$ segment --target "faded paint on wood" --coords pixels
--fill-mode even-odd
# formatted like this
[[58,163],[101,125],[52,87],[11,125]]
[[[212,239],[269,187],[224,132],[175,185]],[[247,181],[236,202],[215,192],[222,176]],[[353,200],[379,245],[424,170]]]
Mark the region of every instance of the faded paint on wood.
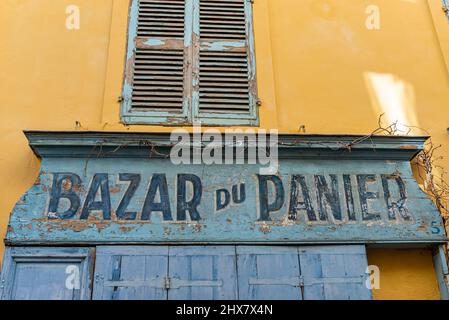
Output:
[[170,289],[168,292],[168,300],[234,300],[238,298],[237,289],[237,272],[235,268],[236,262],[235,251],[234,247],[203,246],[199,247],[183,246],[178,247],[170,247],[169,252],[170,265],[169,266]]
[[91,296],[91,282],[93,269],[92,256],[92,250],[88,248],[23,248],[9,247],[6,251],[4,259],[4,264],[1,276],[1,285],[0,298],[3,300],[89,300]]
[[110,300],[127,300],[131,299],[146,300],[212,300],[237,299],[237,285],[235,247],[193,246],[186,247],[182,246],[170,247],[166,246],[148,247],[142,246],[140,247],[99,247],[97,251],[94,291],[93,299]]
[[99,247],[95,272],[94,299],[110,300],[114,299],[165,300],[310,300],[316,299],[325,300],[345,299],[362,300],[371,300],[371,290],[366,287],[366,273],[367,263],[365,246],[326,246],[304,247],[276,246],[192,246],[122,247]]
[[[117,139],[125,144],[106,142],[105,153],[88,156],[89,141],[97,145],[89,136],[94,134],[67,134],[68,140],[52,140],[52,134],[36,134],[39,139],[32,142],[33,148],[43,155],[41,171],[37,182],[19,201],[12,213],[6,239],[8,244],[41,243],[52,244],[70,243],[93,244],[116,243],[269,243],[440,243],[446,240],[441,217],[431,200],[420,189],[411,172],[409,157],[418,151],[419,146],[409,145],[418,138],[379,138],[374,152],[369,145],[355,146],[350,153],[317,146],[325,143],[306,143],[297,149],[291,146],[281,148],[279,174],[270,176],[260,175],[258,165],[247,164],[231,165],[174,165],[167,159],[145,157],[142,151],[150,152],[143,142],[130,146],[116,134]],[[340,137],[326,137],[330,146]],[[112,150],[121,150],[117,155]]]
[[167,277],[168,261],[168,247],[97,247],[95,278],[93,294],[93,300],[167,300],[167,293],[165,287],[165,281]]
[[[121,117],[124,123],[141,124],[186,125],[199,122],[209,125],[258,125],[257,94],[252,8],[252,2],[244,0],[230,0],[223,4],[228,10],[223,10],[208,0],[176,0],[172,2],[132,0],[129,13],[128,44],[122,99]],[[215,16],[221,19],[210,19]]]
[[246,246],[237,248],[239,283],[239,298],[245,300],[302,300],[302,291],[301,293],[302,280],[297,248],[293,247],[282,247]]
[[304,277],[304,300],[370,300],[372,297],[371,291],[367,285],[368,275],[366,274],[368,265],[365,247],[354,245],[352,246],[307,247],[299,247],[299,258],[302,276]]

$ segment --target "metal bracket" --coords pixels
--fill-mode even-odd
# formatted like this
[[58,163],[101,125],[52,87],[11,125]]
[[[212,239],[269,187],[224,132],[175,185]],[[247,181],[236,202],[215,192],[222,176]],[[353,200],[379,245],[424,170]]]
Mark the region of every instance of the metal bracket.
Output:
[[301,275],[300,277],[284,278],[272,279],[268,279],[250,278],[249,281],[249,285],[287,285],[295,287],[303,287],[304,285],[304,279]]
[[329,277],[321,278],[309,279],[305,282],[304,286],[310,286],[320,284],[339,284],[348,283],[361,284],[365,281],[366,275],[360,275],[362,276],[350,277]]
[[166,290],[170,289],[171,285],[171,282],[169,277],[165,277],[164,280],[164,287]]
[[115,281],[105,281],[104,284],[105,287],[147,287],[163,289],[168,289],[167,284],[169,287],[170,283],[169,279],[165,278],[152,278],[154,279],[144,280],[133,280],[129,281],[125,280]]
[[267,279],[249,278],[249,285],[289,285],[295,287],[302,287],[315,285],[322,284],[329,284],[352,283],[357,283],[361,284],[365,281],[366,275],[362,275],[357,277],[335,277],[315,278],[307,279],[305,280],[303,276],[290,278],[272,279]]
[[219,280],[218,281],[202,280],[183,280],[175,278],[171,279],[170,289],[178,289],[182,287],[219,287],[223,286],[223,281]]
[[126,281],[128,280],[112,281],[105,281],[104,284],[105,287],[148,287],[168,290],[171,289],[178,289],[184,287],[220,287],[224,285],[222,280],[215,281],[205,280],[184,280],[175,278],[165,277],[163,278],[155,278],[147,280],[134,280]]

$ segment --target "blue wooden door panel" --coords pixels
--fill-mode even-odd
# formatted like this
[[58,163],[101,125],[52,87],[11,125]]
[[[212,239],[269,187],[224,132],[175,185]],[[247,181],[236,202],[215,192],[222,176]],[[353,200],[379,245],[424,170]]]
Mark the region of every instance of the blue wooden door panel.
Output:
[[1,277],[4,284],[1,294],[1,300],[83,300],[91,298],[91,292],[90,288],[92,267],[92,250],[88,248],[27,248],[11,247],[6,249],[3,271]]
[[107,246],[97,248],[97,254],[95,276],[95,281],[93,298],[97,300],[163,300],[167,299],[167,292],[165,286],[168,268],[168,246],[148,247],[127,247]]
[[169,266],[170,288],[168,292],[168,300],[227,300],[238,299],[237,288],[236,260],[235,253],[235,246],[174,246],[169,249],[170,262]]
[[372,297],[371,290],[366,287],[366,270],[368,265],[365,246],[361,245],[350,245],[346,246],[333,246],[299,247],[299,256],[301,271],[304,281],[304,300],[370,300]]
[[239,282],[239,298],[245,300],[259,300],[263,299],[276,300],[302,300],[301,286],[301,281],[297,247],[278,247],[237,246],[237,263]]
[[[206,300],[243,299],[335,299],[339,300],[356,299],[372,299],[371,292],[366,286],[366,273],[367,264],[365,246],[350,245],[348,246],[319,246],[297,247],[273,246],[149,246],[129,247],[107,246],[98,247],[96,251],[96,264],[93,294],[93,299],[148,300],[166,299],[175,300],[202,299]],[[56,299],[60,300],[87,299],[91,298],[92,248],[27,248],[9,247],[6,251],[1,279],[4,285],[0,294],[2,299]],[[75,277],[75,282],[69,280],[74,270],[79,272]]]

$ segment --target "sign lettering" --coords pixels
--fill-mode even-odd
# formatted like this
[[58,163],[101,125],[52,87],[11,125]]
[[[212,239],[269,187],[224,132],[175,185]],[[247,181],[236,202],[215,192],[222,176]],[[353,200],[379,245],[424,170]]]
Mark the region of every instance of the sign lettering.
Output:
[[[212,203],[206,207],[213,208],[213,215],[240,206],[247,206],[257,212],[255,220],[261,222],[279,221],[286,218],[293,222],[337,223],[361,221],[411,221],[412,217],[407,207],[407,194],[405,184],[400,175],[388,174],[336,174],[320,175],[293,174],[285,176],[267,175],[256,175],[237,184],[205,189],[201,177],[194,174],[177,174],[175,179],[169,179],[166,174],[158,173],[152,174],[147,181],[138,173],[121,173],[114,175],[103,173],[96,173],[87,181],[83,181],[76,173],[54,173],[49,196],[48,217],[69,220],[73,219],[88,220],[96,212],[96,217],[102,220],[152,221],[155,214],[159,214],[164,222],[201,221],[212,213],[200,210],[205,201],[205,193],[211,193]],[[116,207],[112,207],[111,196],[112,191],[118,196]],[[248,187],[251,183],[255,185],[250,189],[256,191],[254,195],[248,195]],[[137,194],[139,190],[145,190],[143,198]]]

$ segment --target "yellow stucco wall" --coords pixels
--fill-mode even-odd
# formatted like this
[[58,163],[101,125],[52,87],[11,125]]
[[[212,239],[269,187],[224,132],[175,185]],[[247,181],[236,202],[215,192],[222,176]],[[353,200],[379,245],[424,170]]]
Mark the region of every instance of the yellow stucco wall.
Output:
[[[439,0],[256,0],[254,7],[259,94],[262,101],[260,110],[261,126],[265,128],[278,128],[284,133],[299,133],[299,126],[304,125],[307,133],[369,133],[376,128],[379,115],[386,112],[385,123],[396,120],[428,130],[437,144],[443,144],[438,154],[447,156],[449,148],[448,121],[449,107],[449,24],[442,12]],[[119,123],[119,107],[118,98],[121,94],[126,37],[128,0],[1,0],[0,5],[0,118],[0,234],[4,236],[10,211],[17,200],[32,184],[38,172],[39,162],[31,152],[22,133],[23,129],[57,130],[166,131],[171,129],[154,126],[124,126]],[[369,261],[383,269],[381,290],[375,292],[375,298],[418,298],[431,299],[439,296],[430,253],[423,251],[401,251],[378,249],[369,251]],[[81,8],[81,29],[73,32],[65,28],[66,8],[71,3]],[[367,6],[373,4],[380,8],[381,29],[369,31],[365,26]],[[449,170],[449,156],[440,163]],[[0,256],[4,248],[0,245]]]
[[430,299],[435,300],[440,298],[437,280],[433,271],[432,254],[431,250],[392,249],[388,250],[382,249],[368,249],[368,261],[370,265],[375,265],[379,267],[380,275],[379,289],[373,291],[374,299]]

